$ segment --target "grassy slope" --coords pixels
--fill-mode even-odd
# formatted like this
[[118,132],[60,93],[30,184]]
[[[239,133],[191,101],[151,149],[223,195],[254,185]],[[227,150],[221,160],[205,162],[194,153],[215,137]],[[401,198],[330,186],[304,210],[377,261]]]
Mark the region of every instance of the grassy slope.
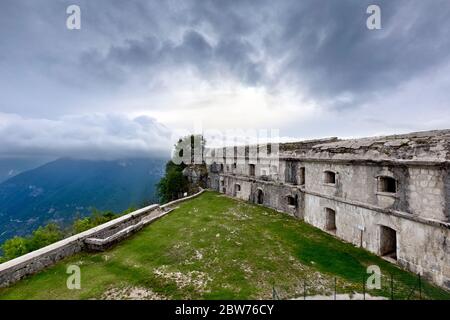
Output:
[[[308,294],[331,294],[336,276],[338,293],[362,292],[361,281],[367,265],[376,264],[381,268],[383,275],[382,290],[371,291],[372,295],[390,296],[389,274],[394,274],[395,298],[405,298],[416,281],[416,277],[363,250],[337,240],[326,233],[288,216],[269,209],[234,200],[209,191],[197,198],[181,204],[179,208],[107,252],[95,254],[83,253],[67,259],[36,275],[25,279],[10,288],[0,289],[0,299],[78,299],[101,298],[108,289],[137,287],[151,290],[157,297],[197,299],[229,299],[272,298],[272,289],[274,285],[282,298],[303,296],[303,280],[307,280]],[[71,264],[80,264],[82,275],[82,290],[68,290],[66,286],[66,267]],[[428,284],[423,284],[424,295],[428,298],[449,298],[450,294]]]

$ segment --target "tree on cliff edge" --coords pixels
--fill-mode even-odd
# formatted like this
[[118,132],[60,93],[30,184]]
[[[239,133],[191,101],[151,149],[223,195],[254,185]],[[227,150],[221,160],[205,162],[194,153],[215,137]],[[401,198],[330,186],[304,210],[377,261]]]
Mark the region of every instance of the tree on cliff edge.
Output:
[[188,181],[182,172],[185,167],[184,163],[179,165],[174,164],[171,160],[167,162],[166,167],[165,176],[161,179],[157,185],[157,191],[160,198],[160,203],[165,203],[182,197],[184,192],[187,192],[188,188]]
[[[187,177],[183,175],[183,170],[187,167],[187,163],[176,164],[171,160],[167,162],[164,176],[157,185],[157,191],[160,198],[160,202],[163,203],[175,200],[182,197],[184,193],[189,191],[189,181]],[[198,150],[202,155],[205,144],[205,141],[201,135],[191,135],[179,139],[177,143],[174,147],[174,154],[179,158],[183,158],[183,154],[186,144],[190,146],[190,160],[192,164],[194,161],[195,147],[202,149]]]

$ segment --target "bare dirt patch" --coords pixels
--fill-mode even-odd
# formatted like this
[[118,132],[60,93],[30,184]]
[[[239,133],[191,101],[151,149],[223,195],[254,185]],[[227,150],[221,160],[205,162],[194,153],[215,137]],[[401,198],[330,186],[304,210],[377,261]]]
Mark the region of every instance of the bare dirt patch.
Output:
[[360,293],[356,293],[354,294],[337,294],[336,297],[333,295],[322,295],[306,296],[306,298],[302,297],[296,298],[292,300],[335,300],[333,299],[340,300],[387,300],[387,298],[378,296],[372,296],[369,294],[364,295]]
[[147,288],[139,287],[132,287],[128,287],[120,288],[110,288],[102,295],[101,299],[104,300],[164,300],[167,299],[163,296],[158,294]]
[[208,292],[206,289],[208,284],[212,279],[206,273],[198,271],[191,271],[186,273],[178,272],[180,271],[174,272],[169,270],[168,266],[164,266],[164,265],[154,270],[154,274],[158,277],[170,281],[175,282],[178,288],[182,289],[188,287],[193,287],[196,291],[201,293]]

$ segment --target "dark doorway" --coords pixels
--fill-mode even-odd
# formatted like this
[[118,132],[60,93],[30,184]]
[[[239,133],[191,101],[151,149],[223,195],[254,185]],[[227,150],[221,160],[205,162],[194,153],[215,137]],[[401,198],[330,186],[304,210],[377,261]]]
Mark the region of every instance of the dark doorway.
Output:
[[257,204],[263,204],[264,202],[264,195],[262,190],[258,189],[256,193],[256,200]]
[[391,258],[396,260],[397,258],[397,239],[396,232],[394,229],[384,226],[380,226],[380,255],[383,256]]
[[286,176],[285,178],[286,182],[292,184],[297,185],[297,163],[293,161],[286,161]]
[[300,177],[299,184],[301,185],[305,185],[305,167],[301,167],[300,170]]
[[336,214],[335,210],[329,208],[325,208],[326,217],[325,228],[328,231],[336,232]]
[[234,192],[234,196],[237,196],[237,193],[241,191],[241,186],[239,184],[235,184]]
[[255,176],[255,166],[254,164],[250,164],[249,167],[249,175],[251,176]]
[[289,206],[296,206],[296,198],[292,196],[287,196],[287,201]]

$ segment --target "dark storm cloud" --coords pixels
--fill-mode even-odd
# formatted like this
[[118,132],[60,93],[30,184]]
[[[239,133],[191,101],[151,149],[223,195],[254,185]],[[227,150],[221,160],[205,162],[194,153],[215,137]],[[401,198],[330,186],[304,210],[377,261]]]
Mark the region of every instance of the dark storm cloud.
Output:
[[151,73],[161,73],[167,70],[183,67],[193,67],[206,78],[218,77],[224,69],[230,72],[241,81],[248,85],[256,85],[264,79],[264,65],[260,62],[251,61],[250,55],[256,50],[248,41],[242,39],[220,39],[216,45],[212,45],[202,34],[194,30],[188,30],[183,33],[181,44],[170,41],[163,41],[153,36],[148,36],[138,40],[127,40],[121,45],[111,47],[105,55],[98,51],[90,51],[82,54],[80,58],[80,66],[85,73],[97,76],[99,80],[107,81],[120,80],[127,81],[127,72],[140,73],[144,77]]
[[[45,1],[37,2],[5,1],[2,12],[2,41],[4,62],[26,62],[25,67],[47,72],[54,80],[87,86],[93,90],[127,83],[129,72],[146,77],[150,73],[161,73],[168,69],[186,66],[195,67],[206,79],[219,75],[225,70],[247,85],[263,85],[272,86],[285,79],[292,80],[315,99],[332,99],[341,94],[352,94],[355,99],[364,98],[367,94],[391,88],[427,69],[435,67],[447,60],[450,52],[450,4],[446,1],[375,1],[382,9],[382,30],[371,31],[366,28],[366,7],[374,1],[285,0],[280,1],[215,1],[74,1],[82,7],[82,29],[77,35],[64,29],[65,8],[71,1]],[[275,74],[267,75],[267,63],[283,58],[283,63]],[[215,39],[211,41],[201,28],[206,25]],[[181,41],[173,40],[173,34],[181,34]]]
[[[302,1],[302,5],[295,7],[287,14],[281,38],[269,39],[268,43],[275,48],[275,55],[285,51],[292,52],[285,70],[290,70],[298,75],[298,79],[311,90],[311,94],[317,97],[331,97],[346,92],[354,93],[357,98],[364,98],[366,94],[394,87],[427,69],[439,66],[443,62],[448,62],[450,51],[450,23],[448,18],[450,14],[450,4],[446,1],[396,1]],[[380,4],[382,17],[382,30],[368,30],[365,26],[367,15],[364,10],[372,3]]]
[[[376,1],[382,11],[382,30],[371,31],[366,28],[366,8],[374,1],[330,1],[305,0],[301,1],[259,1],[257,6],[253,1],[200,1],[166,2],[157,6],[134,1],[127,5],[118,5],[124,15],[117,21],[108,22],[122,24],[125,20],[126,29],[134,30],[129,21],[133,21],[137,12],[155,25],[155,29],[140,33],[134,37],[127,33],[120,42],[111,44],[106,54],[94,51],[82,52],[80,56],[84,74],[92,73],[104,82],[113,81],[120,77],[127,82],[127,71],[140,72],[145,76],[150,72],[163,72],[168,69],[186,66],[192,66],[206,78],[213,78],[225,70],[247,85],[259,85],[274,86],[285,79],[293,80],[302,90],[306,90],[313,99],[327,101],[331,99],[331,108],[349,105],[356,105],[373,94],[390,90],[426,70],[448,61],[450,50],[450,21],[450,4],[444,0],[427,2],[399,0],[393,1]],[[285,59],[276,73],[268,75],[266,71],[267,63],[281,58]],[[213,44],[199,29],[206,23],[216,38]],[[168,38],[168,31],[180,30],[182,34],[181,42],[177,43]],[[105,16],[113,9],[99,1],[99,7],[103,5]],[[183,4],[179,10],[174,9],[179,2]],[[263,59],[253,58],[263,53]],[[160,12],[165,19],[161,21]],[[338,99],[343,94],[344,100]]]
[[[230,79],[244,87],[261,87],[267,91],[288,89],[329,110],[343,113],[360,108],[373,98],[391,96],[407,83],[414,82],[405,93],[421,89],[422,83],[416,80],[436,71],[445,69],[450,63],[450,3],[446,0],[422,1],[397,0],[361,1],[339,0],[222,1],[206,0],[131,1],[109,0],[44,0],[38,1],[4,0],[0,9],[0,86],[2,93],[0,109],[0,128],[11,130],[11,119],[37,119],[26,124],[38,127],[42,121],[50,121],[46,130],[52,130],[54,120],[59,130],[73,119],[65,116],[98,112],[106,114],[122,92],[138,98],[140,94],[148,100],[163,75],[165,81],[178,71],[186,69],[195,73],[196,79],[217,84]],[[82,30],[69,32],[65,26],[67,5],[79,4],[82,14]],[[441,103],[434,101],[432,96],[439,96],[440,101],[448,100],[449,94],[437,85],[425,93],[423,100],[431,106],[439,104],[439,108],[430,111],[430,118],[440,119]],[[366,9],[370,3],[381,6],[382,30],[369,31],[366,27]],[[392,122],[400,121],[402,111],[417,115],[424,106],[408,99],[408,106],[401,106]],[[123,123],[132,122],[134,127],[142,125],[139,121],[123,119]],[[28,131],[16,125],[17,136]],[[159,124],[155,122],[145,124],[156,128]],[[125,135],[125,131],[119,131],[114,137]],[[405,100],[396,96],[392,103]],[[103,131],[106,135],[112,133],[109,129]],[[39,135],[39,131],[34,129],[33,134]],[[152,100],[147,108],[152,109]],[[15,143],[3,144],[12,147]]]

